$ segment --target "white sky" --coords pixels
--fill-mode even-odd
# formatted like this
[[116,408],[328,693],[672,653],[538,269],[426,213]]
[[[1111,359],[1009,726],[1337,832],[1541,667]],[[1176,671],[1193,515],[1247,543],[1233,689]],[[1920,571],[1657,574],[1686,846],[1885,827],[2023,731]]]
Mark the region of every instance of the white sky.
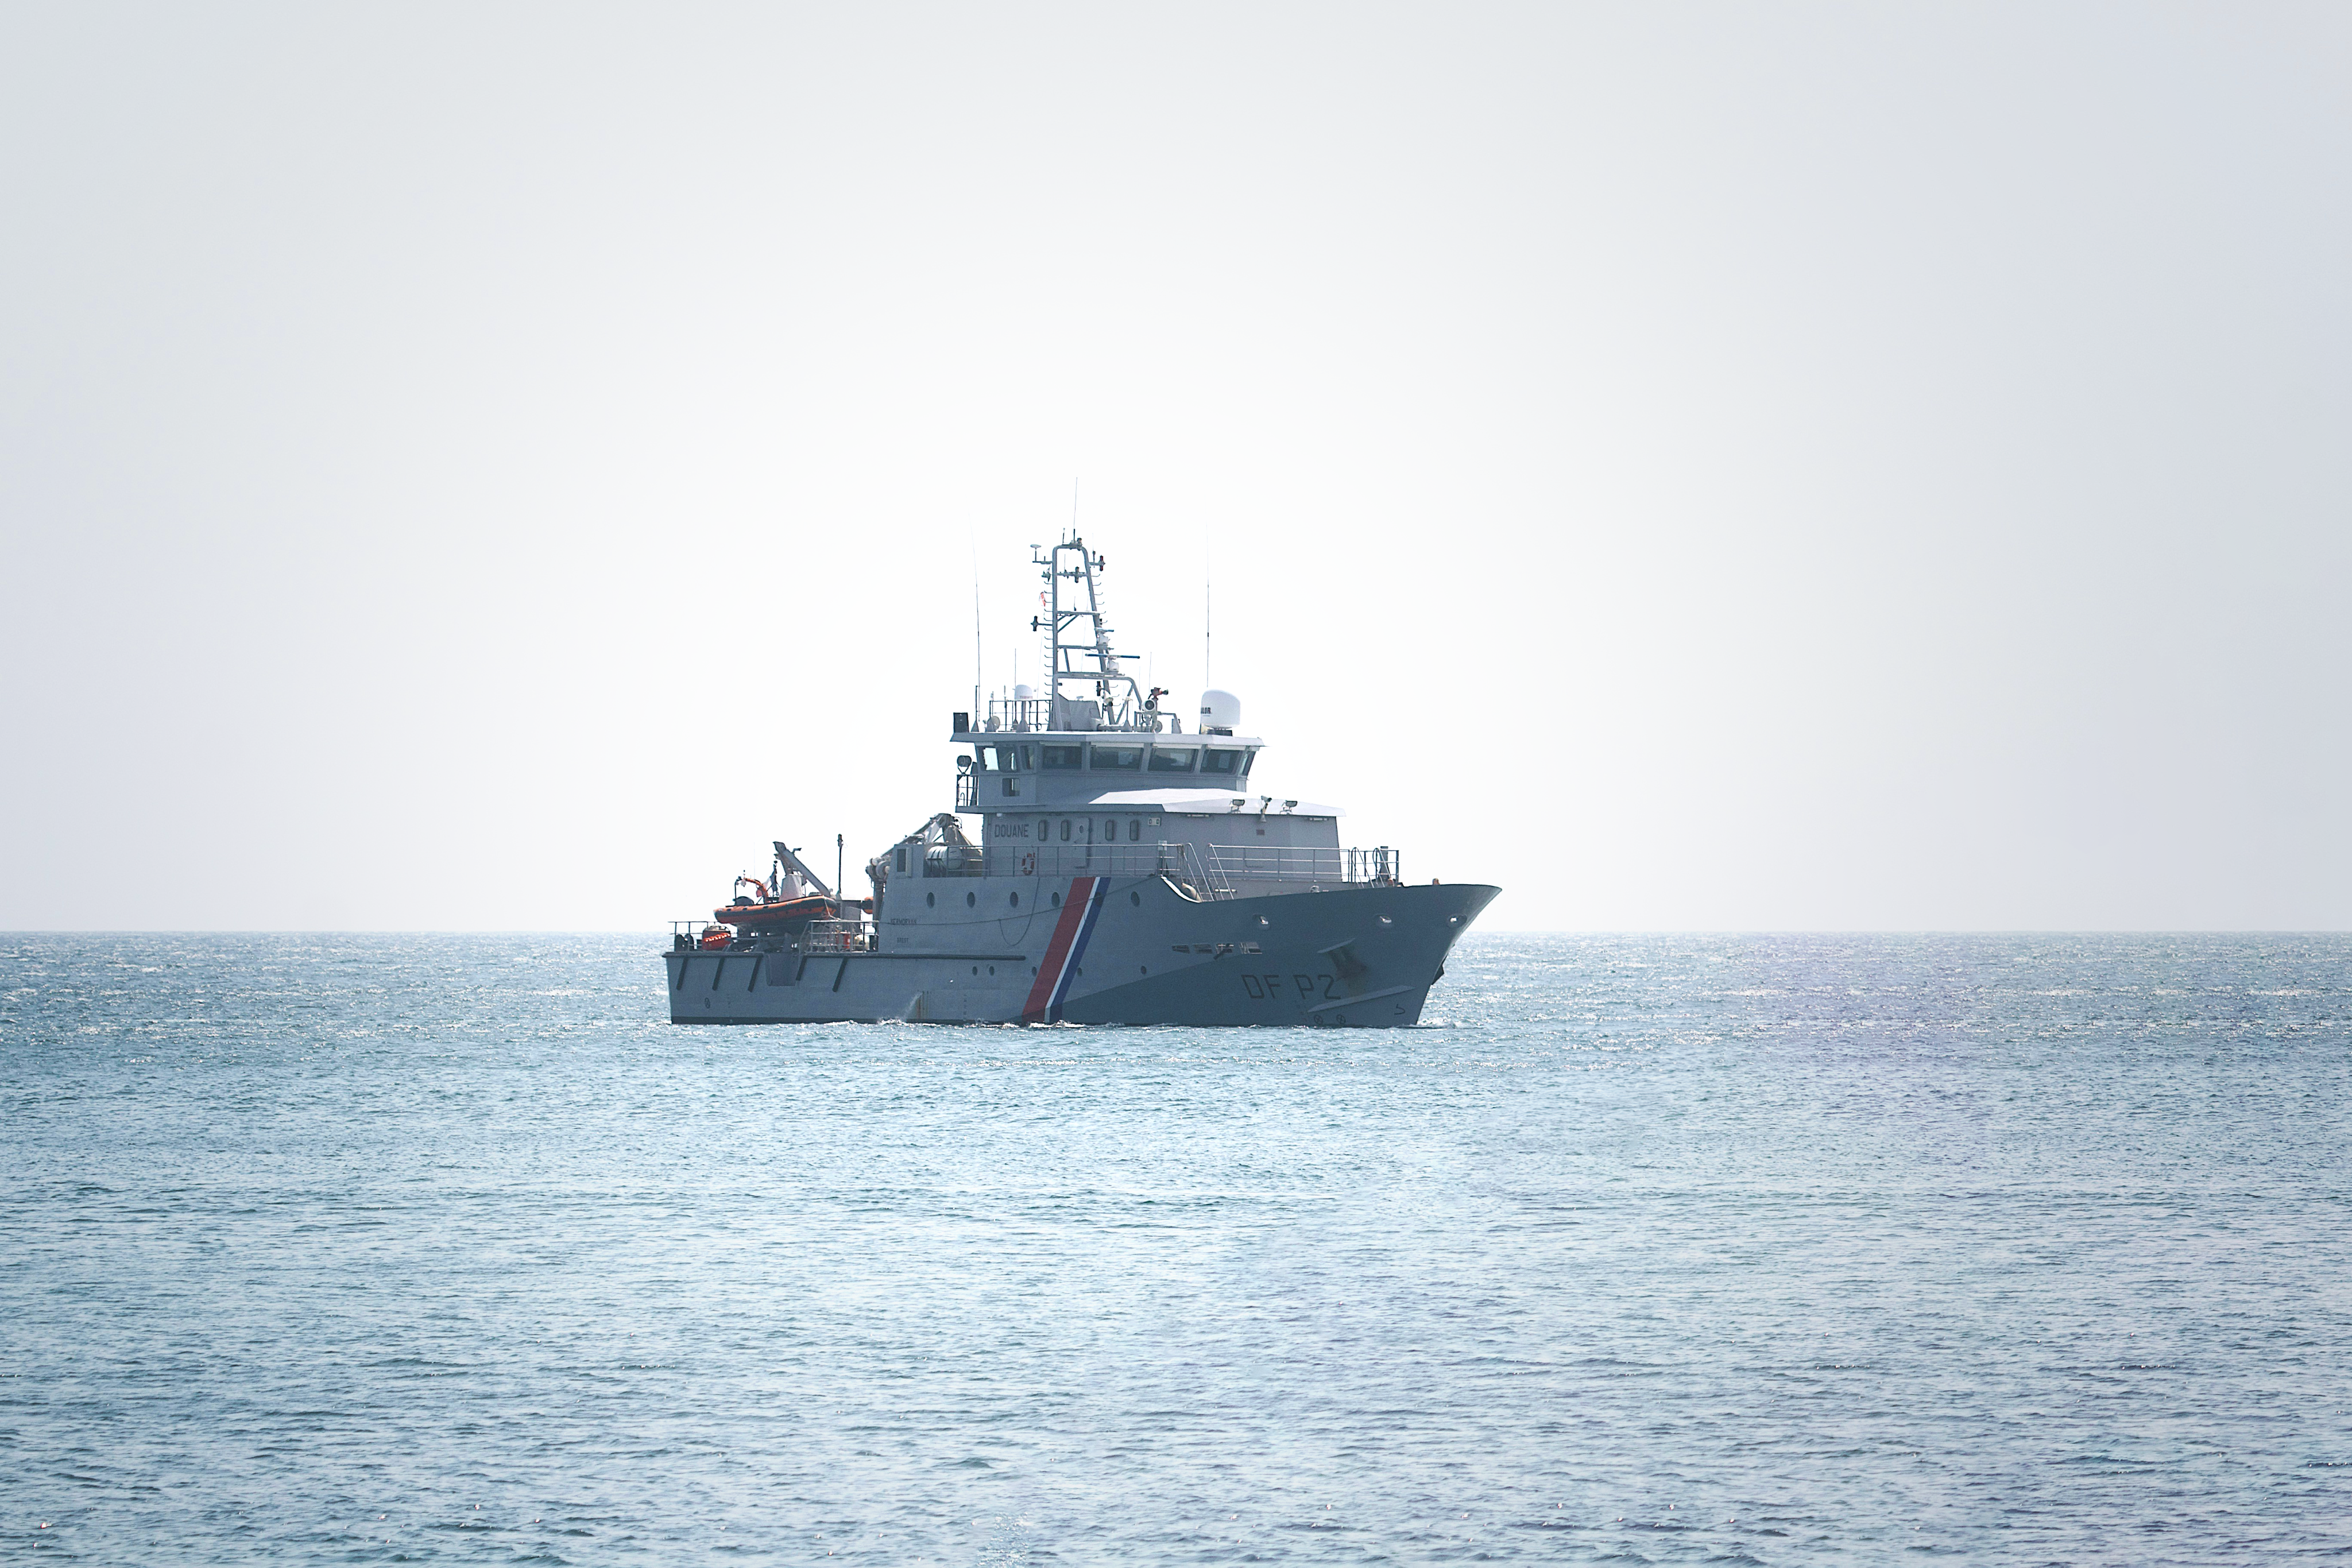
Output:
[[1271,745],[1256,783],[1349,808],[1344,841],[1400,846],[1409,876],[1499,882],[1498,927],[2341,927],[2352,923],[2346,724],[2352,483],[2352,11],[2339,5],[1738,5],[1494,6],[13,6],[0,16],[1,927],[648,927],[708,910],[777,835],[858,862],[951,800],[948,713],[970,702],[975,552],[992,685],[1031,650],[1029,550],[1079,508],[1124,644],[1188,706],[1200,687],[1202,579],[1215,576],[1218,675]]

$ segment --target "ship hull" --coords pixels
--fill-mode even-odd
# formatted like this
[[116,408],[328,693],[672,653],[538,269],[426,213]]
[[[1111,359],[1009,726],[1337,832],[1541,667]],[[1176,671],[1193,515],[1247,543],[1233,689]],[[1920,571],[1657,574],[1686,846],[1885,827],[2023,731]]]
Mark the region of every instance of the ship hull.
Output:
[[1454,944],[1500,890],[1485,884],[1366,885],[1222,900],[1196,900],[1159,877],[924,878],[925,889],[950,892],[974,912],[967,918],[892,926],[886,904],[876,952],[805,951],[788,946],[671,952],[664,956],[672,1022],[721,1024],[877,1021],[1232,1026],[1398,1027],[1414,1024]]

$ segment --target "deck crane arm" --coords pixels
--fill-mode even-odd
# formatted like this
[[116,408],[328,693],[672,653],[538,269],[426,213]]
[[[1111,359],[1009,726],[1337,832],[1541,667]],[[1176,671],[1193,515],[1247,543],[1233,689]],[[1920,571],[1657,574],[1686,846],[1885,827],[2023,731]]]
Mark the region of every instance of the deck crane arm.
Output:
[[773,846],[778,862],[787,869],[795,873],[817,888],[820,894],[828,898],[834,897],[833,890],[782,841],[774,841]]

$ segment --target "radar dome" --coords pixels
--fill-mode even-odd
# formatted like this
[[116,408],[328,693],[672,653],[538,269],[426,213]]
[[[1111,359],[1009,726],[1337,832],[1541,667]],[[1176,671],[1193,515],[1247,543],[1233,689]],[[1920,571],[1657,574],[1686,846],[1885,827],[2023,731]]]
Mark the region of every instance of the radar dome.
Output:
[[1240,700],[1233,694],[1219,689],[1202,692],[1200,706],[1200,728],[1204,732],[1232,733],[1240,724]]

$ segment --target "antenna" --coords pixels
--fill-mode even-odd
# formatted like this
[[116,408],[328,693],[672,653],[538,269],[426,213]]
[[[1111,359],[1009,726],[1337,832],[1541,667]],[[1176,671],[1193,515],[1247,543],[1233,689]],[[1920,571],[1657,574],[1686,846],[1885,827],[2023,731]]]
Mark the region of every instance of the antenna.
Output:
[[1212,672],[1213,633],[1213,599],[1212,585],[1204,563],[1204,665],[1203,690],[1213,687]]
[[[1049,587],[1039,594],[1042,614],[1033,617],[1032,629],[1045,635],[1046,667],[1040,673],[1049,701],[1061,703],[1064,685],[1092,686],[1098,718],[1110,720],[1100,727],[1129,728],[1145,696],[1132,675],[1121,671],[1119,657],[1110,647],[1112,630],[1106,623],[1097,574],[1105,569],[1105,559],[1089,549],[1073,530],[1070,538],[1033,556]],[[1049,708],[1050,723],[1059,727],[1066,712]],[[1070,582],[1070,604],[1064,604],[1063,582]],[[1085,622],[1084,640],[1080,640],[1079,622]],[[1064,565],[1065,558],[1074,558],[1076,565]]]
[[982,625],[980,576],[977,564],[976,542],[968,528],[968,545],[971,553],[974,592],[975,636],[975,680],[972,711],[976,721],[981,716],[981,695],[982,683]]

